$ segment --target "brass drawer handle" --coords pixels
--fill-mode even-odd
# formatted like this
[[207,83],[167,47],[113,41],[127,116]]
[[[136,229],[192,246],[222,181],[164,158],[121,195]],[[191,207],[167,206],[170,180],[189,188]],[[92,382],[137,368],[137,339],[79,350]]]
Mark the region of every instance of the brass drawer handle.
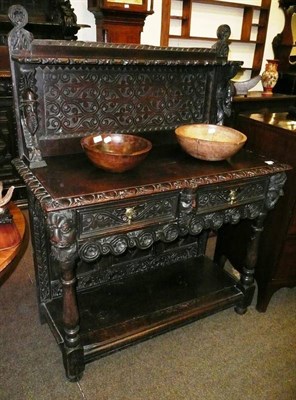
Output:
[[136,215],[135,207],[127,207],[125,211],[125,215],[128,221],[129,226],[130,225],[132,220]]
[[231,205],[235,203],[237,200],[237,193],[238,189],[232,189],[229,194],[228,201]]

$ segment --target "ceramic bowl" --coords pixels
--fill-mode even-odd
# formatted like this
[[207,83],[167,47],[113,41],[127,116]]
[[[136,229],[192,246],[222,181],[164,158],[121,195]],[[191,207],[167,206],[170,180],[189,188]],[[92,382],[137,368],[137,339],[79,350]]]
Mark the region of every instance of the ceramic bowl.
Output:
[[115,134],[103,133],[94,135],[87,136],[81,139],[81,145],[90,161],[96,166],[107,171],[120,173],[134,168],[145,159],[152,147],[151,142],[141,137],[128,134]]
[[206,124],[192,124],[190,125],[185,125],[178,127],[175,131],[177,140],[185,152],[196,158],[209,161],[217,161],[224,160],[232,156],[240,150],[248,138],[242,133],[234,129],[225,126]]

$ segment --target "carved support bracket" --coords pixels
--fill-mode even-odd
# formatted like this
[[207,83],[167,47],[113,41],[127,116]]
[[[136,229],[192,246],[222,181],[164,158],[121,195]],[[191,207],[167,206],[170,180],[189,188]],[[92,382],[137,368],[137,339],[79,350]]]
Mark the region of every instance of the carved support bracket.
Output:
[[20,120],[26,147],[28,153],[27,155],[30,162],[30,168],[38,168],[46,166],[46,162],[43,160],[39,146],[36,132],[38,128],[37,101],[37,96],[35,92],[33,87],[34,79],[33,72],[28,74],[24,74],[20,79],[21,102],[20,105]]
[[274,208],[278,200],[284,193],[283,188],[287,178],[285,173],[278,173],[270,177],[270,179],[269,186],[267,195],[266,200],[265,206],[267,210],[270,210]]
[[221,77],[219,80],[219,84],[217,88],[216,96],[217,108],[217,119],[216,123],[219,125],[223,125],[225,115],[230,117],[232,108],[232,98],[234,94],[234,88],[231,79],[236,75],[240,68],[240,64],[231,65],[231,66],[227,65],[222,66],[220,70]]

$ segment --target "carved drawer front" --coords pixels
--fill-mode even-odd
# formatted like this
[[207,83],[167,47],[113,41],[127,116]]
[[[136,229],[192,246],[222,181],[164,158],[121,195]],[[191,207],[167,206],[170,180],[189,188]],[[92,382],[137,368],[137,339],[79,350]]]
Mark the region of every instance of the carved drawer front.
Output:
[[78,210],[78,238],[82,239],[106,234],[110,235],[116,233],[138,229],[155,224],[167,223],[176,219],[178,199],[178,193],[173,193],[170,195],[161,195],[145,197],[127,202],[115,202],[111,204],[92,207],[82,210]]
[[254,180],[250,183],[246,182],[240,182],[235,184],[225,185],[219,185],[200,189],[197,193],[196,202],[196,210],[197,214],[207,212],[213,212],[217,210],[221,210],[225,208],[234,207],[263,200],[268,186],[269,178],[263,179],[262,178],[255,181]]

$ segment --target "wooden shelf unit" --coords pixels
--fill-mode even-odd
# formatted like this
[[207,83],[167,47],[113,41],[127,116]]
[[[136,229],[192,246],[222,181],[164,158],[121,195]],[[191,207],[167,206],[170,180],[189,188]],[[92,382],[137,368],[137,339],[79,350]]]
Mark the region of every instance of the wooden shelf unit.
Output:
[[[234,8],[238,8],[243,10],[241,34],[239,39],[234,39],[230,38],[230,48],[232,43],[254,44],[252,67],[242,68],[245,70],[251,70],[251,77],[258,75],[261,69],[268,24],[271,0],[262,0],[261,5],[253,5],[250,3],[227,2],[222,0],[174,0],[182,3],[182,15],[171,15],[172,0],[163,0],[162,5],[162,19],[161,42],[161,46],[168,46],[171,39],[183,39],[193,41],[201,41],[216,42],[216,37],[198,36],[191,36],[192,12],[192,7],[193,3],[205,4],[220,7],[226,7],[230,10]],[[171,20],[181,20],[181,35],[170,34]],[[252,35],[252,27],[257,29],[256,39],[251,39]],[[254,21],[254,13],[259,12],[258,20]]]

